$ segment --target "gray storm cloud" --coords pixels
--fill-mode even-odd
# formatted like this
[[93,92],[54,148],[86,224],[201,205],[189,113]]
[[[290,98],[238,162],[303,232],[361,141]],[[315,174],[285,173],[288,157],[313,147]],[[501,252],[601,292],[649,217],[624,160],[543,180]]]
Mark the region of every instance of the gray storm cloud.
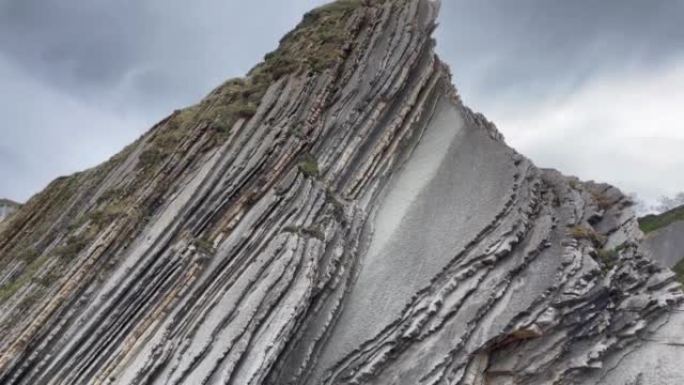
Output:
[[684,52],[684,0],[606,0],[602,1],[524,0],[515,1],[497,0],[472,1],[454,0],[444,1],[438,38],[440,51],[450,61],[460,89],[473,88],[469,93],[495,98],[502,93],[524,97],[547,97],[549,93],[567,92],[598,73],[635,68],[651,72],[657,64]]
[[[684,178],[673,171],[684,167],[684,156],[672,150],[683,130],[672,103],[684,100],[684,76],[680,76],[684,53],[684,0],[644,1],[640,0],[576,1],[544,0],[444,0],[437,37],[440,56],[451,65],[455,81],[465,101],[496,122],[512,144],[542,166],[557,167],[581,177],[606,180],[651,199],[684,189]],[[193,103],[227,78],[242,75],[267,52],[274,48],[282,34],[295,25],[305,11],[326,1],[318,0],[281,1],[277,0],[234,1],[200,0],[189,3],[176,0],[64,0],[60,1],[0,0],[0,115],[0,196],[23,200],[46,185],[52,178],[100,163],[173,109]],[[661,114],[670,114],[673,119],[659,119]],[[559,119],[558,112],[575,118]]]

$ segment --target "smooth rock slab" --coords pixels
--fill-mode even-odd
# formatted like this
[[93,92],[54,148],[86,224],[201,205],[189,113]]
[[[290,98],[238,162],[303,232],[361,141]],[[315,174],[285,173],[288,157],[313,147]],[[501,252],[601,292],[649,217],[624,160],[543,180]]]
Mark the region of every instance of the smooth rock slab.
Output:
[[665,227],[648,234],[645,239],[644,243],[646,247],[651,253],[653,258],[665,266],[669,267],[673,267],[684,258],[684,221],[677,221]]

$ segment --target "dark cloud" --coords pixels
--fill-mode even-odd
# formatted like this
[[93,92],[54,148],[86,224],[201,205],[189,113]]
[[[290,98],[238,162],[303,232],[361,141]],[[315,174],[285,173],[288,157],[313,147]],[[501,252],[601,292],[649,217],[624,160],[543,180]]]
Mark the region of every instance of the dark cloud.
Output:
[[9,0],[0,5],[0,49],[9,56],[32,73],[61,86],[81,88],[97,85],[112,86],[140,59],[144,44],[137,37],[148,35],[145,20],[151,18],[139,1],[83,1],[67,0],[63,1]]
[[684,115],[675,106],[684,100],[684,0],[579,0],[575,1],[555,0],[444,0],[437,34],[438,51],[451,66],[456,84],[465,101],[495,121],[512,145],[542,166],[558,168],[566,173],[613,183],[629,192],[636,191],[651,203],[660,195],[684,191],[684,177],[679,171],[684,165],[684,155],[681,150]]
[[462,90],[478,100],[494,93],[525,92],[526,97],[544,97],[551,93],[572,89],[601,71],[619,71],[633,67],[650,68],[684,51],[684,0],[579,0],[575,1],[557,0],[481,0],[450,0],[443,3],[438,33],[439,51],[451,62],[457,83]]
[[268,51],[274,48],[280,36],[292,27],[306,10],[324,1],[304,0],[283,2],[270,0],[243,1],[199,0],[191,2],[176,0],[68,0],[53,1],[33,0],[5,0],[0,3],[0,50],[7,59],[47,84],[78,97],[87,98],[110,98],[128,108],[137,108],[148,113],[151,106],[155,113],[168,109],[170,104],[188,103],[197,99],[228,77],[243,74]]
[[0,0],[0,99],[0,195],[23,201],[56,177],[97,164],[134,139],[158,120],[175,109],[194,103],[227,78],[243,75],[269,51],[275,48],[281,36],[295,25],[306,11],[326,1],[322,0],[296,0],[290,1],[254,0],[248,1],[200,0],[190,2],[177,0]]

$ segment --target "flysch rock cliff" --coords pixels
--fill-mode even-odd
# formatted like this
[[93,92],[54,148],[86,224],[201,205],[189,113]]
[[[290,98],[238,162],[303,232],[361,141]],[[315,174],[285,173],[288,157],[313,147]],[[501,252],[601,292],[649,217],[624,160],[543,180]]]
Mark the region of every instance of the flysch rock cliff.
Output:
[[464,106],[453,88],[448,70],[435,54],[431,37],[440,4],[426,0],[359,1],[347,0],[313,10],[246,78],[227,81],[196,106],[177,111],[104,165],[56,181],[21,208],[0,231],[0,385],[147,384],[302,384],[479,384],[681,384],[684,379],[682,293],[673,273],[648,259],[641,245],[642,236],[628,199],[612,186],[581,181],[539,168],[507,146],[494,125]]

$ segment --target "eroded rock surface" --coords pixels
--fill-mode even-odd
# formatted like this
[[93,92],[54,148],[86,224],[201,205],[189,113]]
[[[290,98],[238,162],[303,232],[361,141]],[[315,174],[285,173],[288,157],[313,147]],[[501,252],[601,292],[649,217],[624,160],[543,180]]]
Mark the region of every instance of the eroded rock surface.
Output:
[[[552,170],[542,170],[507,146],[493,124],[463,105],[452,87],[448,70],[435,55],[431,37],[439,3],[425,0],[343,1],[310,13],[274,54],[245,79],[227,82],[196,107],[176,112],[103,166],[58,180],[26,204],[0,231],[0,384],[399,384],[569,384],[682,383],[684,370],[678,366],[682,294],[672,272],[647,259],[640,244],[641,234],[627,198],[611,186],[577,181]],[[284,55],[290,46],[302,53],[302,63]],[[319,37],[324,44],[304,44]]]

